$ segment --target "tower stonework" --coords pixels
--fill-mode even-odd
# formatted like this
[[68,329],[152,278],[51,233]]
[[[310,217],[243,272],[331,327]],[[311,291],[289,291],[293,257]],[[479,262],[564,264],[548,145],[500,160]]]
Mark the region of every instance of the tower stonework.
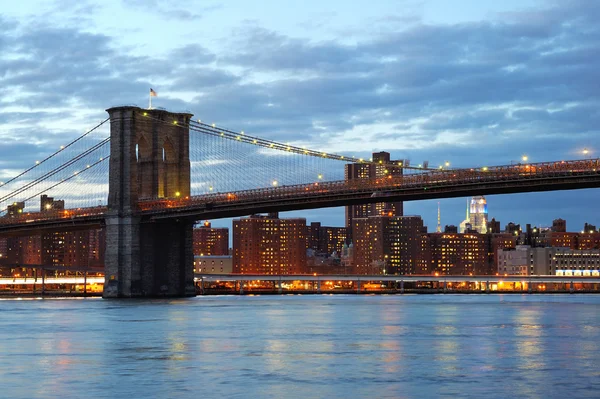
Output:
[[158,296],[195,296],[193,277],[193,221],[173,219],[154,221],[141,216],[138,204],[139,200],[186,197],[190,195],[189,131],[187,127],[192,115],[187,113],[173,113],[158,109],[147,110],[132,106],[108,108],[110,120],[111,152],[109,171],[109,187],[108,210],[106,217],[105,283],[103,294],[104,298]]

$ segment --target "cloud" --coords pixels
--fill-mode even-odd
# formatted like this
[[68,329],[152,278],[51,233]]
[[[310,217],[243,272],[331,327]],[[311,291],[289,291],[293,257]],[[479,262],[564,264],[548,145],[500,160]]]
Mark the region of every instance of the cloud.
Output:
[[[600,123],[600,69],[600,30],[596,22],[600,14],[600,6],[584,1],[573,1],[568,4],[550,1],[546,7],[500,14],[486,20],[456,24],[427,24],[418,16],[393,15],[353,33],[352,45],[340,37],[326,41],[290,36],[252,22],[231,29],[218,47],[207,47],[195,37],[184,39],[169,52],[136,54],[119,42],[119,32],[98,31],[71,24],[51,26],[41,19],[19,21],[0,16],[0,84],[3,88],[0,137],[5,141],[0,148],[4,160],[0,168],[24,166],[30,161],[12,154],[22,151],[40,156],[82,129],[86,117],[98,120],[106,116],[103,110],[111,106],[136,103],[144,107],[149,86],[160,92],[155,104],[174,110],[193,110],[197,118],[279,141],[296,143],[364,157],[374,150],[389,150],[394,158],[409,158],[418,164],[427,158],[433,166],[449,159],[456,166],[504,164],[527,152],[535,160],[575,158],[577,148],[593,147]],[[134,0],[122,4],[163,18],[165,29],[219,10],[218,3],[198,9],[189,3]],[[97,7],[99,3],[87,2],[82,7]],[[68,121],[69,127],[60,127],[59,120]],[[45,139],[42,127],[51,133]]]

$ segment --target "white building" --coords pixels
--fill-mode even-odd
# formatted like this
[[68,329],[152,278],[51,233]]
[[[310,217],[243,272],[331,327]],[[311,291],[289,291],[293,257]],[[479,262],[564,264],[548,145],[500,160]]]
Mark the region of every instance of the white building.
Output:
[[499,275],[552,275],[587,276],[600,276],[600,250],[596,249],[590,250],[573,250],[569,248],[546,247],[542,248],[532,248],[526,245],[519,245],[514,249],[498,249],[497,270]]
[[471,197],[470,204],[468,200],[467,205],[466,218],[460,225],[460,232],[464,233],[466,229],[471,229],[475,230],[481,234],[486,234],[487,232],[488,214],[486,197],[481,196]]

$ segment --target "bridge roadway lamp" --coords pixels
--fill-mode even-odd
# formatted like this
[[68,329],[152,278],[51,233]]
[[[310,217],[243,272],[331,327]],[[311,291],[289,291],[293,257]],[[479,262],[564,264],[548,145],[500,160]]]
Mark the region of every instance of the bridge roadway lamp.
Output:
[[274,179],[272,183],[273,187],[276,187],[278,184],[279,183],[275,180]]

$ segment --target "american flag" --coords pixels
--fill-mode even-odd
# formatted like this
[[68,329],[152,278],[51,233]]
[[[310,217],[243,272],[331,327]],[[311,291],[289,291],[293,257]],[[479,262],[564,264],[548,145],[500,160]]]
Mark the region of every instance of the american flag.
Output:
[[157,92],[152,89],[151,87],[150,90],[150,96],[153,97],[157,97]]

